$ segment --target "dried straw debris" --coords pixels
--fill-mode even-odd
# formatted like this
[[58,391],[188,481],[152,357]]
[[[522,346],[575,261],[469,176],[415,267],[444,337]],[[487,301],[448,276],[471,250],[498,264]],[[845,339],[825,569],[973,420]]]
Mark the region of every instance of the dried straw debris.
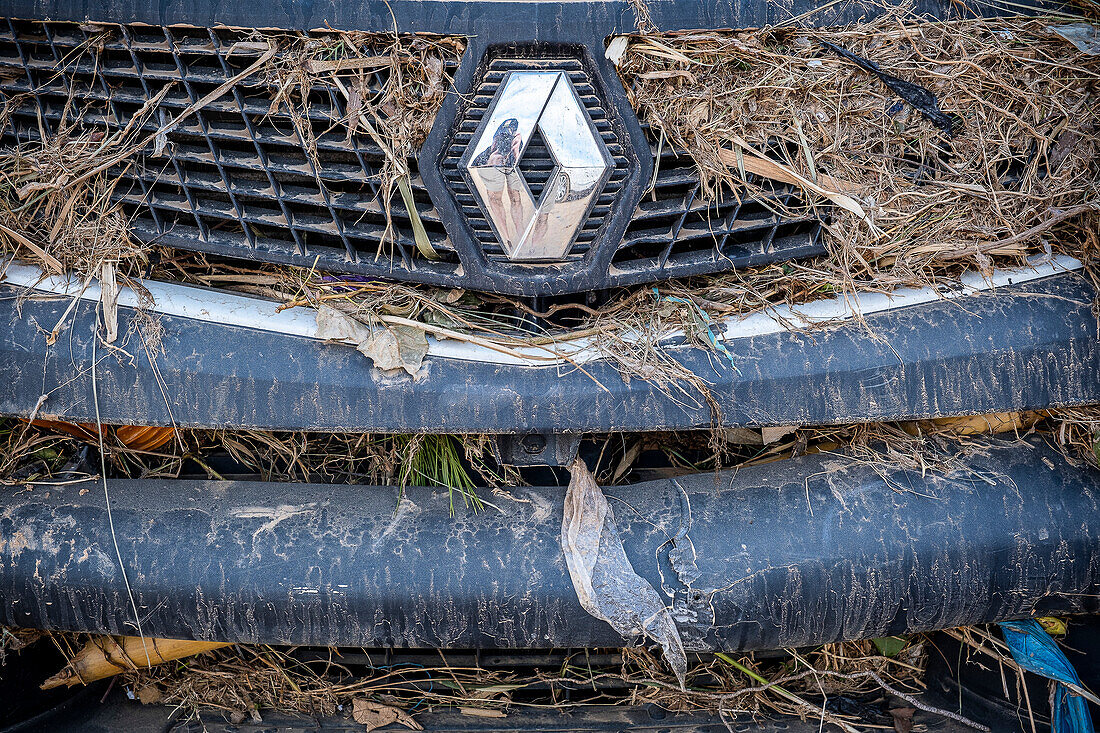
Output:
[[[451,67],[463,51],[464,40],[454,37],[325,31],[312,34],[256,31],[227,50],[229,55],[253,59],[245,68],[174,116],[160,105],[176,83],[165,84],[130,119],[116,120],[109,114],[87,114],[92,104],[71,95],[55,130],[41,124],[36,141],[0,151],[0,246],[41,263],[48,272],[73,272],[98,276],[103,263],[128,263],[143,269],[149,243],[136,241],[129,233],[129,217],[113,197],[121,171],[136,165],[140,156],[159,157],[171,142],[173,132],[189,118],[231,93],[239,85],[267,87],[271,96],[269,115],[286,110],[306,151],[316,163],[316,134],[309,122],[310,99],[321,90],[334,89],[345,98],[346,116],[330,120],[333,128],[346,129],[349,139],[361,130],[385,151],[385,159],[379,176],[387,222],[392,192],[399,190],[413,218],[417,244],[434,256],[412,204],[407,159],[422,143],[451,84]],[[117,24],[95,23],[89,39],[59,62],[57,72],[83,64],[96,69],[105,44],[120,34]],[[0,112],[0,127],[6,127],[15,108],[33,102],[31,93],[5,97]],[[125,267],[122,274],[134,274],[135,267]]]
[[[316,168],[320,168],[314,135],[308,122],[311,93],[317,88],[334,88],[344,100],[345,116],[332,124],[344,127],[348,141],[361,131],[383,150],[385,157],[380,176],[381,198],[387,221],[387,231],[383,236],[383,244],[392,234],[390,208],[393,191],[397,189],[410,219],[419,253],[430,259],[438,258],[413,202],[412,183],[407,163],[427,137],[453,80],[449,66],[461,56],[466,42],[459,37],[334,31],[282,42],[287,47],[268,71],[268,85],[276,90],[271,103],[271,114],[285,105]],[[379,70],[387,71],[381,89],[373,88]]]
[[[203,477],[220,481],[226,478],[214,456],[225,457],[236,474],[245,473],[265,481],[366,484],[395,487],[395,501],[407,486],[432,486],[447,489],[453,514],[457,501],[476,512],[495,505],[479,489],[523,485],[523,479],[515,470],[496,461],[496,446],[491,436],[432,434],[410,435],[239,430],[200,430],[103,425],[103,445],[110,477],[156,478]],[[99,449],[97,426],[36,419],[32,424],[17,419],[0,419],[0,485],[79,483],[99,468],[81,457],[85,448]]]
[[[834,723],[851,730],[862,721],[852,715],[823,710],[820,696],[852,698],[887,689],[907,697],[920,692],[926,655],[922,637],[899,641],[888,657],[871,641],[830,644],[807,653],[792,650],[776,658],[727,655],[693,655],[687,689],[683,691],[657,655],[641,647],[572,654],[559,668],[511,669],[450,662],[444,651],[434,665],[393,663],[364,672],[353,670],[336,649],[304,654],[293,649],[240,645],[222,649],[177,664],[122,672],[128,689],[145,692],[149,699],[178,706],[194,715],[214,710],[237,722],[247,717],[260,718],[268,710],[316,715],[346,714],[369,703],[411,713],[443,707],[458,708],[471,715],[502,717],[519,708],[575,709],[586,704],[656,705],[672,711],[701,711],[724,716],[741,712],[763,714],[771,712]],[[883,713],[868,705],[862,712],[878,717]],[[815,700],[808,708],[791,700]],[[566,689],[573,691],[572,702],[565,698]]]
[[1100,466],[1100,405],[1075,408],[1065,408],[1049,412],[1050,426],[1050,434],[1053,444],[1060,448],[1065,456],[1073,460],[1081,460],[1094,466]]
[[[77,111],[47,143],[0,155],[2,240],[56,270],[70,267],[133,287],[136,272],[255,292],[297,306],[330,305],[369,327],[419,328],[438,337],[464,339],[511,355],[524,345],[544,348],[547,360],[560,358],[559,348],[584,337],[626,377],[651,380],[687,402],[707,400],[709,384],[666,353],[668,335],[678,333],[730,363],[710,321],[847,293],[942,284],[965,269],[1023,265],[1027,255],[1053,248],[1094,263],[1099,249],[1100,105],[1096,104],[1100,62],[1050,30],[1052,20],[1020,18],[918,23],[897,9],[874,21],[838,30],[779,28],[734,32],[645,33],[613,40],[623,80],[640,115],[665,141],[689,154],[699,167],[706,198],[752,194],[762,178],[785,180],[817,196],[819,214],[828,218],[829,256],[617,292],[602,306],[562,302],[539,314],[521,300],[464,291],[396,284],[273,265],[243,266],[146,246],[127,237],[125,215],[111,204],[102,160],[118,160],[169,135],[180,115],[143,138],[135,131],[83,130]],[[408,155],[423,139],[450,84],[449,66],[462,50],[461,38],[374,35],[333,31],[310,35],[260,33],[239,44],[255,60],[246,79],[271,88],[271,109],[288,110],[306,150],[313,151],[315,131],[308,123],[310,93],[321,87],[343,97],[347,114],[331,124],[351,135],[368,135],[387,151],[383,177],[386,207],[393,189],[406,195]],[[878,77],[825,47],[826,42],[872,61],[885,72],[927,88],[946,113],[962,120],[950,137],[893,93]],[[390,360],[415,372],[416,358]],[[416,235],[418,247],[432,257],[426,238]],[[381,90],[370,74],[386,69]]]
[[[924,23],[900,8],[869,22],[838,29],[786,28],[720,32],[700,31],[630,36],[618,66],[635,108],[654,132],[695,161],[703,182],[703,196],[712,201],[759,189],[747,160],[765,159],[816,186],[801,186],[816,197],[819,213],[828,217],[829,281],[851,291],[859,280],[889,285],[922,285],[960,263],[986,271],[997,261],[1018,264],[1026,254],[1047,246],[1095,262],[1100,223],[1100,63],[1051,30],[1051,19],[1003,18]],[[828,43],[855,54],[907,83],[922,85],[957,123],[949,136],[891,90],[879,77],[828,48]],[[853,200],[859,209],[846,205],[840,197]]]

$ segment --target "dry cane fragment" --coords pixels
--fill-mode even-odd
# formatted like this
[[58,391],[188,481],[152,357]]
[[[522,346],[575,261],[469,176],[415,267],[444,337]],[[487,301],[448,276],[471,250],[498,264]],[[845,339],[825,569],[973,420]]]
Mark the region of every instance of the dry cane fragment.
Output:
[[[154,451],[164,446],[175,437],[176,432],[174,428],[165,426],[133,426],[126,425],[114,427],[114,434],[118,441],[127,448],[140,451]],[[46,419],[36,419],[29,422],[32,426],[66,433],[89,443],[98,444],[97,426],[93,423],[75,423]]]
[[131,637],[94,636],[64,668],[41,685],[41,689],[50,689],[62,686],[74,686],[113,676],[123,672],[142,668],[228,646],[229,642],[217,642]]

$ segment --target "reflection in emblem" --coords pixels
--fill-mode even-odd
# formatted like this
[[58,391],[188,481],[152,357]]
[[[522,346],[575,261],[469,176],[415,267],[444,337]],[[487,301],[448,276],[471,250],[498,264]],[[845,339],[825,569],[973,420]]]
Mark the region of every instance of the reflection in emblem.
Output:
[[[604,185],[612,163],[602,139],[596,133],[566,73],[559,71],[511,71],[507,75],[463,158],[463,167],[475,194],[508,258],[518,261],[542,261],[560,259],[566,255]],[[554,167],[537,201],[519,167],[524,153],[537,129],[545,143]]]

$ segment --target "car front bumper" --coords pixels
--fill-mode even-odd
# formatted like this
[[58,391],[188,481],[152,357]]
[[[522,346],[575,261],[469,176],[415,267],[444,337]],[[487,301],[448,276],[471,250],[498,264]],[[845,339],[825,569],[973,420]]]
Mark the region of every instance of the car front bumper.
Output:
[[[155,302],[146,309],[160,323],[161,339],[154,348],[133,337],[126,347],[133,359],[98,349],[95,374],[103,423],[192,427],[402,433],[582,433],[710,428],[718,416],[722,425],[803,425],[907,419],[1039,409],[1100,402],[1100,336],[1092,306],[1098,294],[1069,258],[1031,268],[998,272],[990,279],[969,275],[953,290],[909,290],[887,295],[846,295],[793,310],[781,308],[722,325],[729,356],[668,341],[663,349],[700,380],[670,388],[655,381],[625,378],[591,343],[552,357],[546,349],[529,349],[518,357],[448,340],[429,339],[431,349],[418,376],[384,374],[353,348],[317,340],[314,310],[298,308],[279,312],[274,302],[206,289],[145,282]],[[35,269],[13,264],[0,285],[0,320],[9,325],[0,338],[0,414],[96,422],[91,384],[98,287],[42,276]],[[133,325],[137,296],[124,289],[119,312],[121,334]],[[63,324],[53,346],[43,336]]]
[[[698,650],[779,648],[914,632],[1043,614],[1090,613],[1100,610],[1100,472],[1070,465],[1062,456],[1036,441],[986,439],[969,444],[955,470],[939,476],[868,463],[844,454],[817,454],[751,468],[607,489],[632,568],[666,596],[687,647]],[[479,516],[449,503],[446,489],[409,488],[399,503],[393,487],[161,480],[110,481],[114,531],[146,636],[260,643],[379,647],[563,648],[622,645],[613,628],[584,612],[573,589],[560,545],[563,488],[519,488],[497,493]],[[119,568],[101,488],[93,479],[85,484],[4,489],[0,512],[0,625],[132,634],[133,613]]]

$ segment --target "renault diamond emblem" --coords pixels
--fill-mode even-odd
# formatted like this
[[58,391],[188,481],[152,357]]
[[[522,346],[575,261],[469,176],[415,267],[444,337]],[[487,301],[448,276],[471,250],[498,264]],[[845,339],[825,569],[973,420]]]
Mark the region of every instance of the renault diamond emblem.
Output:
[[[460,163],[478,200],[507,256],[514,261],[561,260],[568,252],[606,182],[612,162],[604,142],[595,130],[567,74],[562,71],[510,71],[505,78]],[[521,163],[537,130],[550,156],[549,173],[536,200]]]

